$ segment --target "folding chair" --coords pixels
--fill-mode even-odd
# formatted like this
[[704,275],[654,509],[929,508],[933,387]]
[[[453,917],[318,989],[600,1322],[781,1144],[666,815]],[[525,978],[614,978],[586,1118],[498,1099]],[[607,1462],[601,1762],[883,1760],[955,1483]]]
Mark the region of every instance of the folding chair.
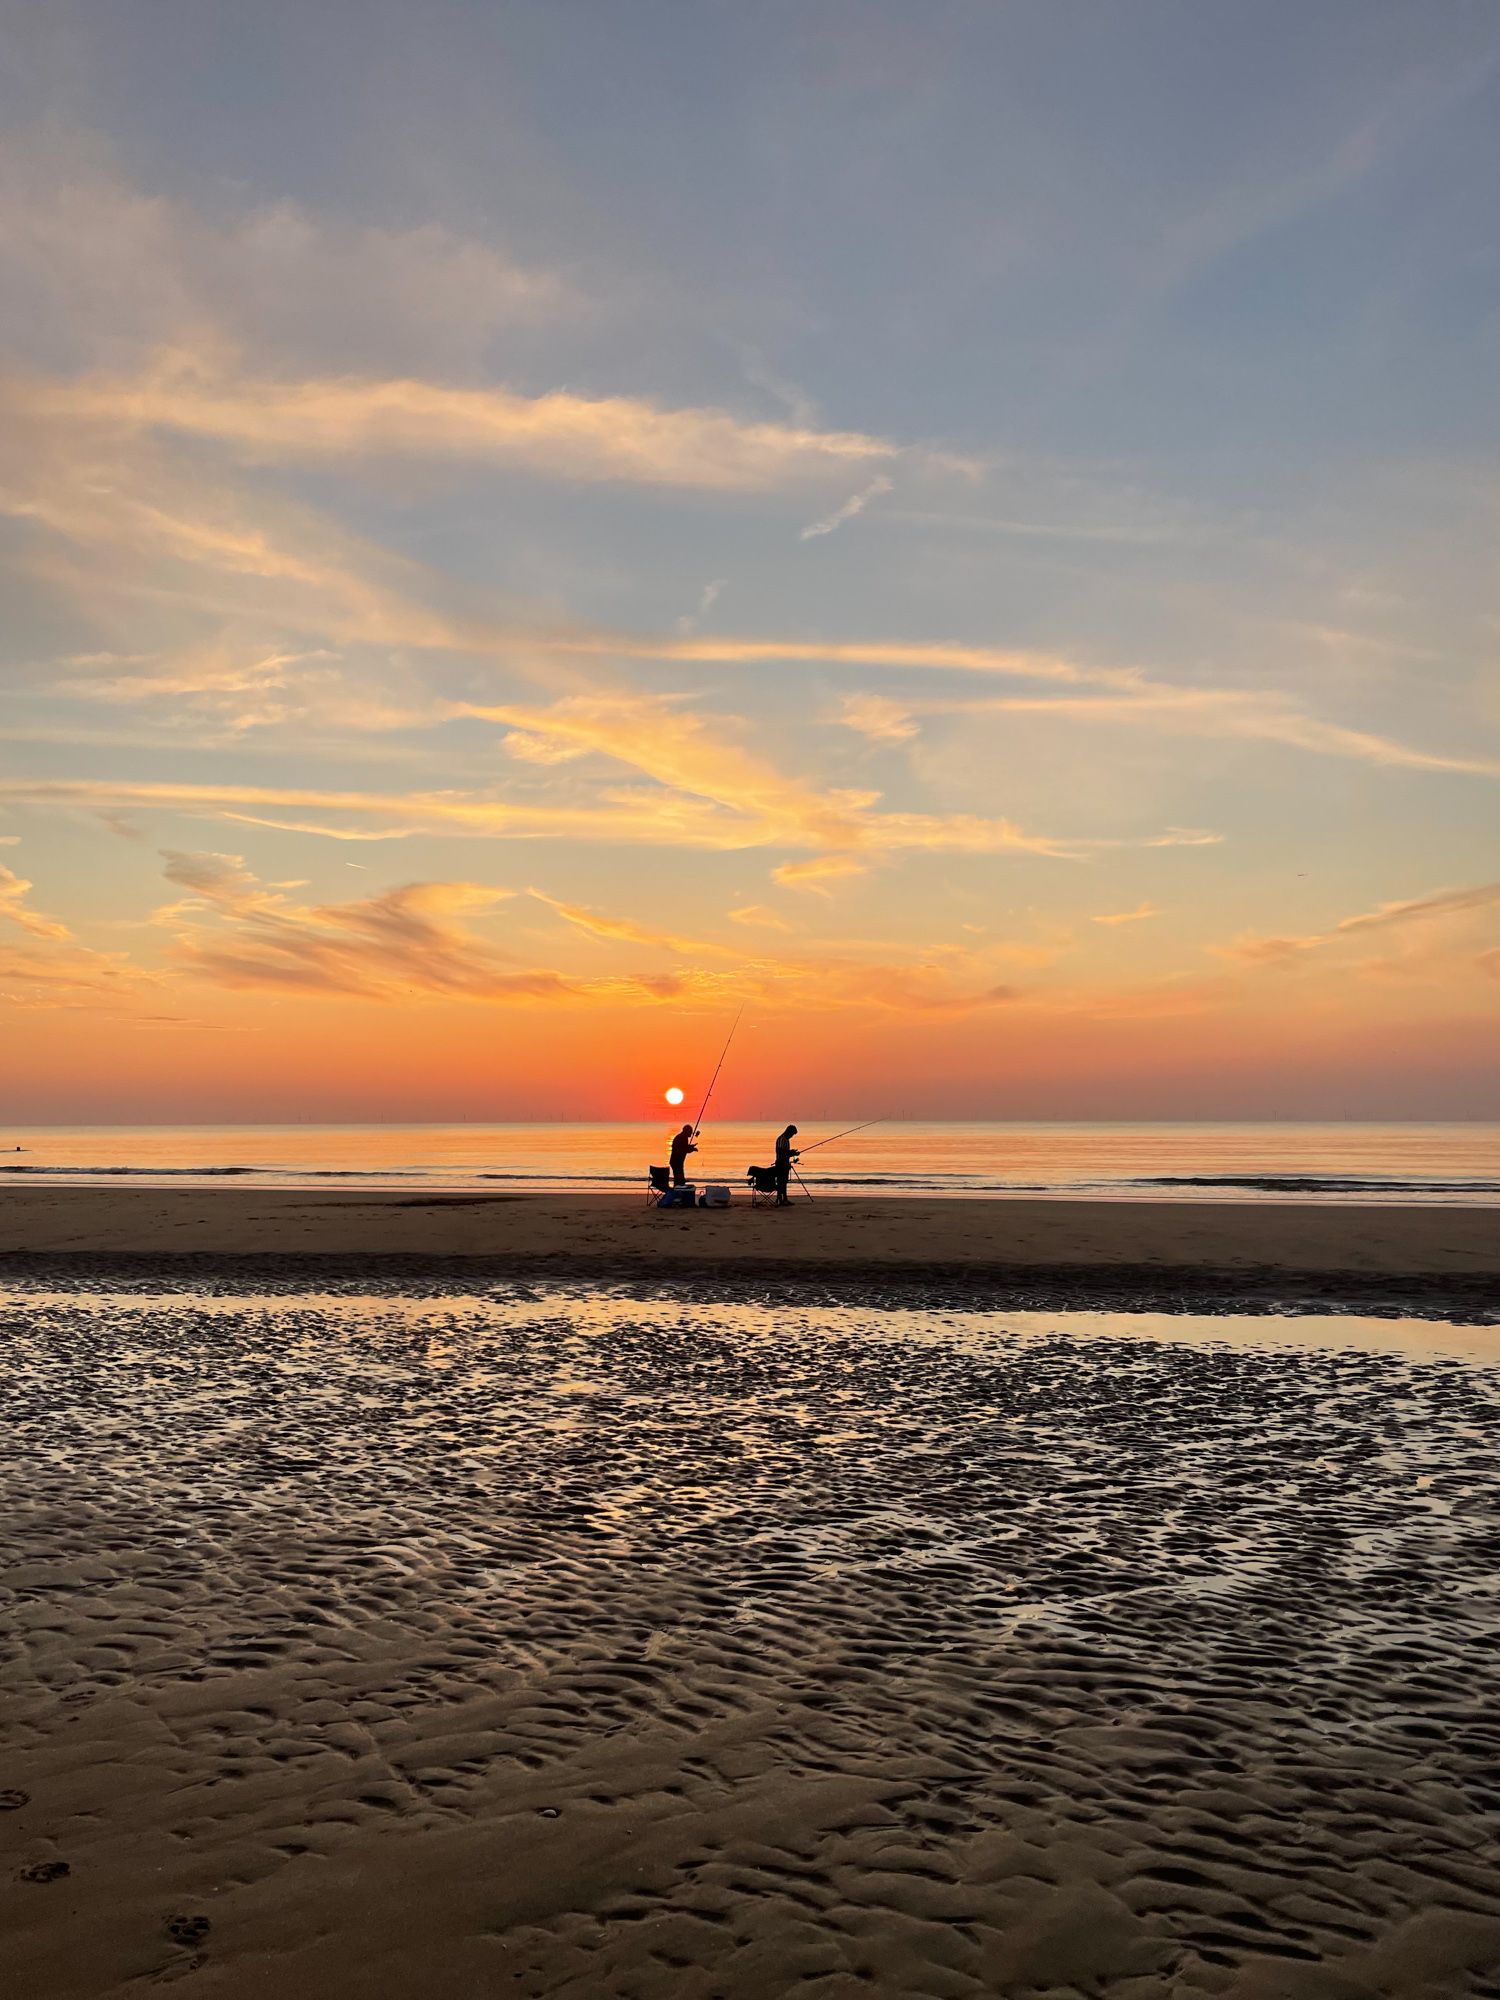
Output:
[[775,1167],[750,1166],[747,1170],[746,1178],[751,1191],[751,1205],[756,1206],[774,1203],[779,1190]]
[[652,1166],[648,1168],[649,1182],[645,1197],[646,1205],[655,1206],[661,1195],[670,1191],[673,1184],[669,1168],[665,1166]]

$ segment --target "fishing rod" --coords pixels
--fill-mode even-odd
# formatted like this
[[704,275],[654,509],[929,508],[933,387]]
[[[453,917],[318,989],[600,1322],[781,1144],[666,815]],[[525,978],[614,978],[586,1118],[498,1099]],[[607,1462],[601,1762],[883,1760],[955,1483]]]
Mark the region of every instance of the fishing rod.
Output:
[[[882,1119],[876,1119],[846,1130],[800,1150],[799,1155],[811,1151],[862,1130],[868,1129],[876,1123],[886,1122]],[[791,1171],[809,1200],[815,1199],[800,1173],[794,1165]]]
[[694,1139],[698,1136],[703,1116],[732,1041],[743,1011],[743,1004],[736,1015],[707,1090],[693,1129]]
[[817,1149],[828,1144],[862,1130],[868,1129],[876,1123],[887,1122],[883,1119],[875,1119],[851,1128],[822,1141],[816,1142],[811,1146],[800,1149],[802,1153]]

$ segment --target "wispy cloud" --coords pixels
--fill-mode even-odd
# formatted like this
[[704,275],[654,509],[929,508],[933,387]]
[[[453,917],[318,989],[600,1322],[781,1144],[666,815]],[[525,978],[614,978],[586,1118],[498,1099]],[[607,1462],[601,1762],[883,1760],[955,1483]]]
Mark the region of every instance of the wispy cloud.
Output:
[[874,694],[854,694],[843,698],[839,721],[875,742],[898,744],[911,741],[919,735],[919,726],[910,709],[898,701]]
[[151,976],[130,962],[126,954],[101,953],[71,942],[36,940],[18,945],[0,944],[0,1003],[17,1009],[48,1011],[60,1008],[128,1012],[141,992],[153,984]]
[[676,620],[675,629],[680,636],[689,636],[697,630],[699,619],[707,615],[728,581],[725,577],[708,582],[700,594],[695,614],[681,616]]
[[40,781],[0,780],[0,798],[40,805],[172,809],[182,814],[358,841],[398,839],[426,832],[482,838],[548,838],[728,849],[764,844],[765,830],[717,812],[711,805],[663,792],[622,789],[600,807],[535,806],[464,794],[398,794],[313,788],[91,780]]
[[829,515],[802,529],[799,539],[806,541],[833,533],[844,523],[860,514],[875,498],[892,490],[893,482],[884,475],[879,475],[861,491],[854,495]]
[[[191,452],[162,450],[154,412],[166,388],[132,398],[122,386],[10,384],[5,390],[10,472],[0,505],[33,528],[32,572],[126,637],[146,608],[198,621],[204,636],[164,657],[127,643],[110,656],[53,677],[53,689],[98,701],[156,701],[168,715],[202,714],[238,732],[322,722],[347,732],[433,726],[451,712],[413,672],[341,657],[351,647],[412,656],[480,656],[557,684],[593,660],[607,673],[632,660],[722,665],[811,664],[1034,681],[1050,691],[957,699],[850,695],[842,720],[877,742],[912,740],[923,716],[1032,713],[1063,724],[1147,728],[1163,734],[1275,741],[1313,753],[1414,770],[1500,776],[1497,758],[1430,750],[1317,716],[1284,690],[1177,686],[1137,671],[1034,650],[943,643],[635,634],[576,626],[516,605],[464,608],[451,580],[362,542],[293,500],[207,470]],[[522,761],[562,761],[577,752],[559,733],[517,728],[509,748]],[[333,451],[350,410],[384,407],[366,385],[334,385]],[[218,408],[219,388],[187,373],[184,408]],[[776,448],[786,465],[804,464],[802,433],[783,433]],[[841,434],[818,434],[812,457],[838,458]],[[625,434],[653,450],[654,422]],[[434,396],[488,396],[498,391],[442,391]],[[466,404],[454,434],[470,437]],[[268,408],[296,422],[267,390]]]
[[1092,922],[1108,926],[1115,926],[1132,923],[1153,917],[1160,914],[1159,910],[1147,901],[1143,901],[1137,908],[1127,911],[1093,916]]
[[1467,889],[1438,892],[1423,898],[1385,903],[1374,910],[1342,921],[1334,928],[1334,936],[1387,928],[1425,919],[1459,914],[1493,907],[1500,903],[1500,882]]
[[389,1003],[451,998],[494,1003],[565,1002],[596,1007],[669,1001],[722,1005],[730,997],[771,1004],[953,1015],[1009,1001],[1014,989],[995,985],[965,988],[940,964],[873,962],[851,953],[778,959],[677,935],[530,891],[572,927],[600,944],[670,950],[682,960],[669,971],[633,969],[587,979],[544,968],[517,969],[513,956],[476,936],[461,919],[501,902],[509,892],[467,882],[414,883],[351,903],[301,906],[256,878],[237,855],[167,852],[165,876],[187,894],[157,913],[173,937],[170,960],[178,972],[234,991],[271,989]]
[[[462,793],[384,793],[315,788],[97,780],[0,780],[0,800],[102,809],[171,808],[184,814],[350,841],[379,841],[435,832],[474,838],[547,838],[618,844],[672,845],[725,852],[778,844],[831,851],[825,862],[789,864],[775,876],[788,882],[862,872],[875,857],[918,851],[981,854],[1025,853],[1073,861],[1110,848],[1215,844],[1219,834],[1182,828],[1128,841],[1031,835],[1007,819],[875,810],[880,794],[854,791],[817,792],[715,736],[698,717],[678,714],[646,698],[587,698],[568,702],[551,711],[464,711],[525,719],[542,731],[555,719],[584,747],[632,764],[659,782],[650,786],[606,785],[597,804],[540,805]],[[665,712],[667,726],[658,733],[651,725]]]
[[976,852],[1026,851],[1065,857],[1077,843],[1028,834],[1008,820],[877,811],[879,792],[822,791],[784,774],[731,739],[731,721],[694,714],[671,701],[640,696],[570,696],[546,709],[468,705],[463,712],[512,726],[529,738],[602,754],[627,763],[663,785],[737,817],[743,830],[720,845],[779,844],[876,852],[925,849]]
[[[467,882],[414,882],[353,903],[299,906],[259,882],[237,855],[167,852],[165,875],[189,895],[158,913],[175,931],[172,959],[186,973],[232,989],[276,988],[390,1001],[443,997],[499,1002],[554,1001],[576,997],[576,989],[556,971],[515,969],[514,960],[474,935],[460,919],[493,906],[512,892]],[[201,912],[219,921],[212,930],[197,920]]]
[[868,864],[848,855],[832,854],[805,861],[784,864],[771,871],[771,879],[785,887],[814,891],[825,896],[830,893],[826,885],[831,881],[860,876],[868,872]]
[[967,669],[1049,679],[1108,679],[1119,691],[1104,695],[999,696],[982,699],[927,700],[858,695],[846,697],[838,720],[875,740],[893,742],[916,736],[920,717],[1029,714],[1065,723],[1119,725],[1152,729],[1164,734],[1271,741],[1316,753],[1411,769],[1500,776],[1500,760],[1430,753],[1370,732],[1333,724],[1308,713],[1293,697],[1275,690],[1241,690],[1170,686],[1135,674],[1077,668],[1061,671],[1067,664],[1015,656],[988,668],[970,661]]
[[753,492],[773,490],[865,461],[895,458],[900,447],[880,437],[742,421],[719,408],[666,408],[634,396],[586,398],[564,390],[528,397],[501,387],[463,389],[419,379],[382,380],[353,377],[279,381],[242,377],[222,351],[178,347],[163,351],[138,375],[95,374],[71,380],[35,380],[12,391],[20,411],[37,417],[214,439],[251,461],[280,462],[333,458],[411,456],[507,466],[555,478]]
[[471,707],[467,712],[514,726],[530,735],[575,751],[598,752],[628,764],[662,784],[721,806],[787,837],[821,846],[853,846],[861,842],[860,814],[878,795],[825,795],[786,776],[730,739],[725,727],[669,701],[633,696],[581,696],[568,698],[545,709]]
[[429,221],[410,227],[338,226],[287,200],[240,210],[216,200],[212,218],[181,201],[143,192],[103,166],[96,152],[59,136],[0,145],[0,246],[9,292],[21,302],[46,351],[141,352],[184,327],[221,327],[262,350],[355,354],[441,367],[473,368],[499,332],[556,324],[585,306],[573,285],[553,270],[520,263],[495,247]]
[[567,923],[593,937],[612,943],[639,944],[679,952],[741,961],[744,954],[713,943],[651,928],[631,919],[608,916],[586,907],[563,902],[533,887],[527,893],[549,907]]
[[[682,961],[669,976],[630,974],[625,989],[644,988],[662,996],[695,997],[721,1004],[727,999],[752,1000],[765,1006],[845,1010],[854,1008],[925,1014],[961,1014],[1016,999],[1016,989],[1001,984],[963,984],[963,974],[986,969],[972,953],[957,970],[936,954],[922,953],[891,963],[889,945],[845,945],[780,957],[761,949],[737,952],[710,941],[657,932],[630,920],[561,903],[532,891],[584,934],[610,945],[642,944],[672,950]],[[591,997],[608,997],[620,989],[618,980],[595,980],[584,983]],[[756,912],[752,921],[771,919],[771,928],[788,929],[770,912]],[[700,960],[733,961],[704,970]]]
[[774,911],[763,905],[753,904],[739,907],[728,911],[731,921],[748,926],[772,929],[788,932],[793,927]]
[[1133,670],[1086,666],[1056,653],[936,642],[798,639],[721,635],[672,639],[656,636],[601,632],[558,635],[551,645],[558,654],[610,654],[616,657],[715,664],[800,663],[926,669],[1133,688],[1141,677]]
[[0,865],[0,918],[4,918],[34,938],[49,941],[66,941],[72,936],[66,926],[26,907],[25,899],[33,887],[32,882],[16,875],[7,867]]
[[1500,906],[1500,882],[1467,889],[1437,892],[1423,898],[1389,903],[1345,919],[1321,933],[1266,937],[1247,934],[1227,946],[1213,947],[1217,955],[1251,964],[1284,964],[1295,960],[1302,955],[1349,938],[1423,922],[1481,912]]
[[0,916],[25,934],[24,944],[0,943],[0,1004],[21,1009],[125,1007],[142,987],[152,983],[149,975],[130,963],[127,954],[100,953],[76,942],[66,925],[28,907],[26,899],[34,884],[0,864]]

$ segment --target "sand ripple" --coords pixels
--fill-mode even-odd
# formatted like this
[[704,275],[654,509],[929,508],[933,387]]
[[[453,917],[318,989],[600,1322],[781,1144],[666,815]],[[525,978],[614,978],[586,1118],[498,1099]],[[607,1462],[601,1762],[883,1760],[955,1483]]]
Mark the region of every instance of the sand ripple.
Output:
[[217,1995],[607,1994],[743,2000],[780,1995],[1234,1995],[1243,2000],[1500,1994],[1500,1508],[1494,1476],[1496,1372],[1461,1359],[1024,1333],[991,1316],[684,1304],[584,1289],[480,1298],[12,1295],[0,1316],[6,1344],[0,1901],[17,1992],[96,1997],[182,1977]]

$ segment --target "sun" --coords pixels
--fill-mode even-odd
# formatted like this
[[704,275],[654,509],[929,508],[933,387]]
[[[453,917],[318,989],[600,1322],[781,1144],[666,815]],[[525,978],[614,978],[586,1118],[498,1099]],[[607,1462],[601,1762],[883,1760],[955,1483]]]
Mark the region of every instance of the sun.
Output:
[[672,1086],[665,1091],[665,1100],[670,1104],[676,1106],[683,1102],[684,1092],[680,1087]]

